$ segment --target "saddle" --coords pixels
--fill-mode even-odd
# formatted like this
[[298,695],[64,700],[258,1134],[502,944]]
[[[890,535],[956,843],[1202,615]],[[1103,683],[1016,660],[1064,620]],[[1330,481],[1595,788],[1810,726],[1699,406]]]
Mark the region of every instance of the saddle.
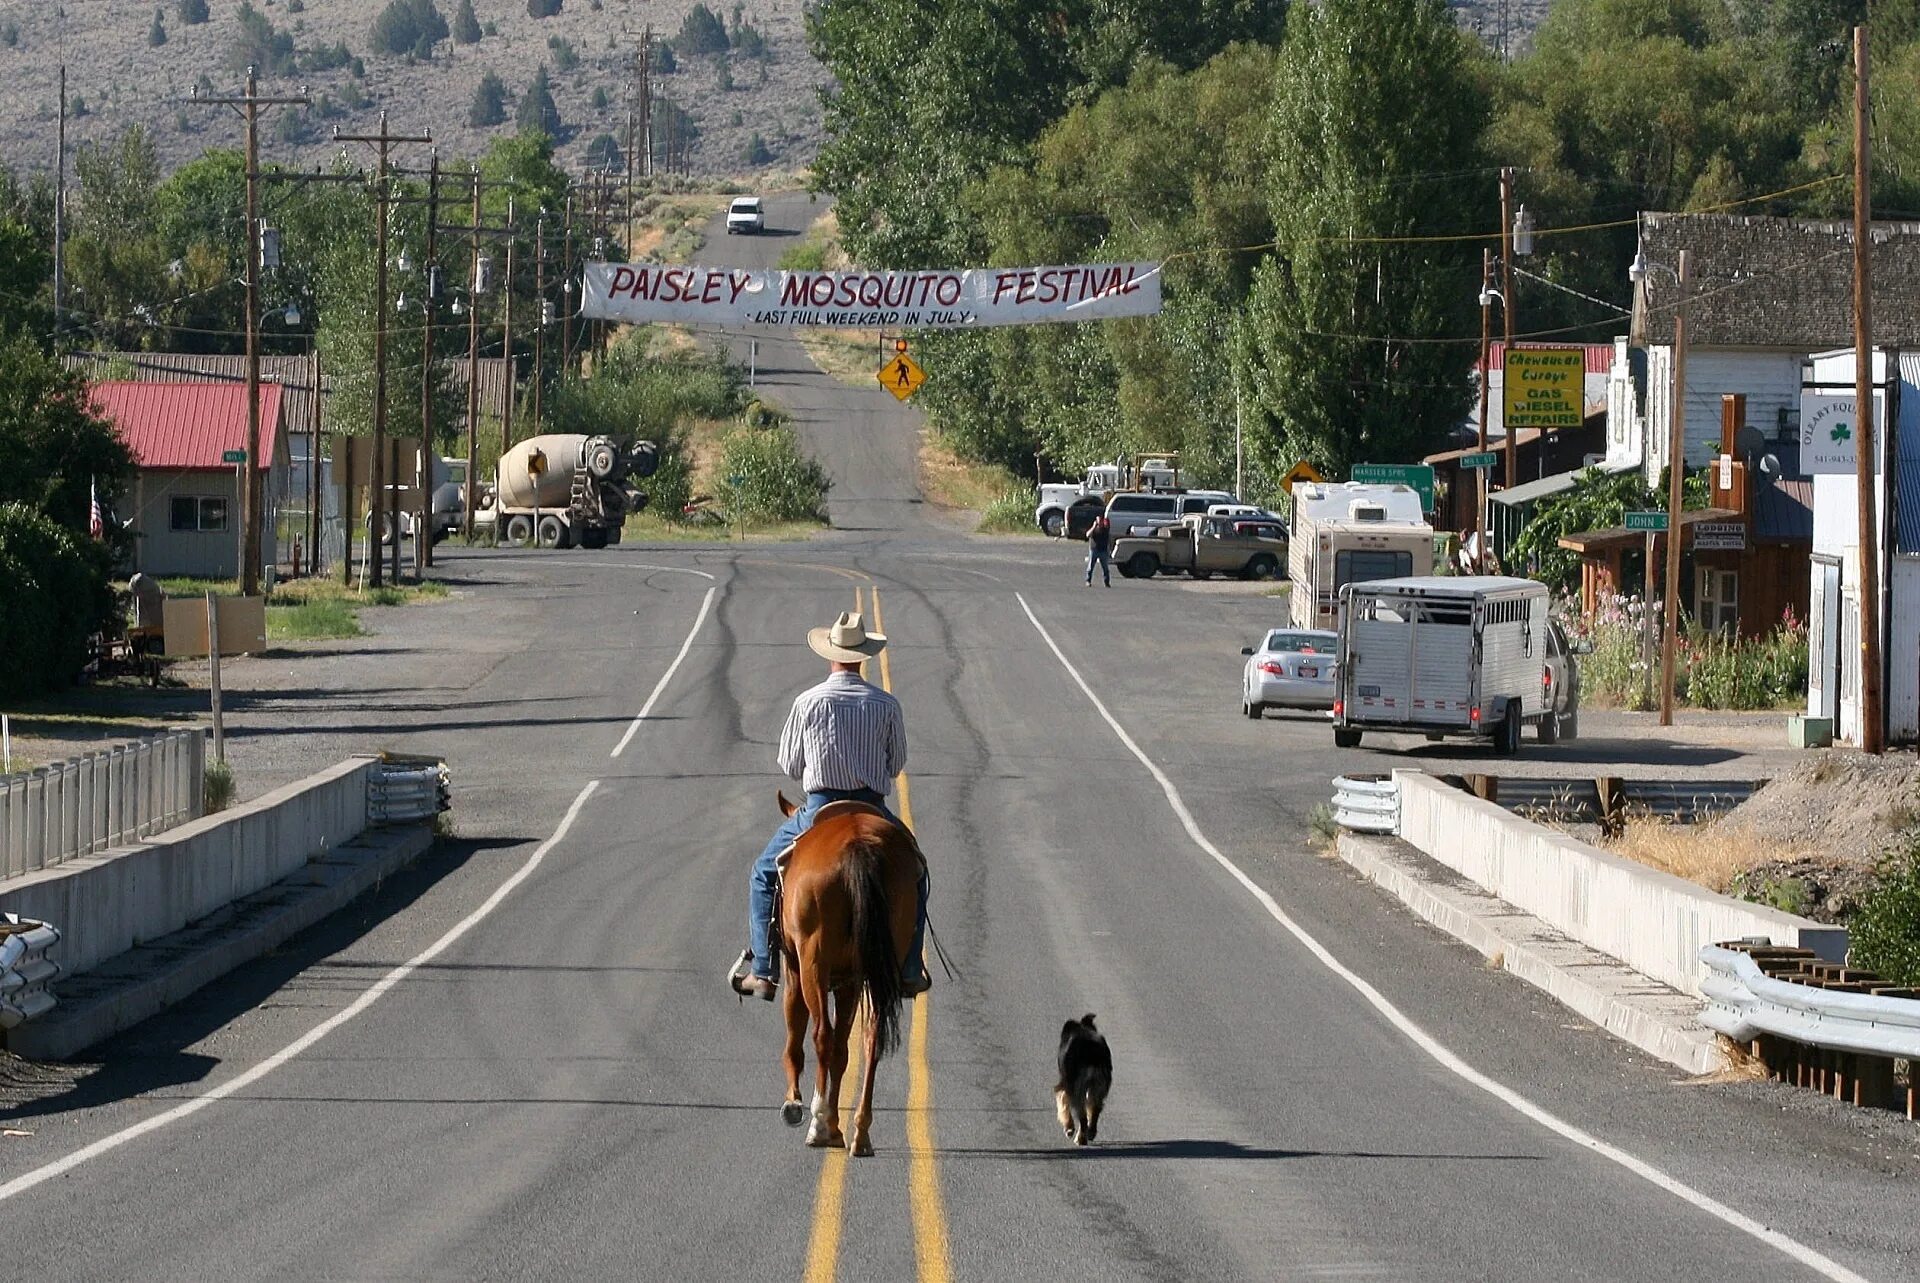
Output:
[[[773,889],[773,911],[769,924],[769,949],[777,964],[784,970],[784,959],[782,911],[784,906],[784,878],[786,869],[797,847],[797,839],[775,857],[775,881]],[[875,815],[895,823],[881,807],[854,799],[843,799],[827,803],[814,813],[809,828],[826,819],[862,813]],[[929,867],[915,835],[901,823],[901,830],[906,833],[920,862],[924,874]]]

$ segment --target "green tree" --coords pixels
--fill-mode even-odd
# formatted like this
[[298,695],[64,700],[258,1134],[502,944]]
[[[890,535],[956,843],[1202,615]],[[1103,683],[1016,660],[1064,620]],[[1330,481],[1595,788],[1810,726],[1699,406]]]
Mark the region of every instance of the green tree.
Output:
[[483,33],[473,8],[472,0],[460,0],[456,13],[451,25],[451,36],[456,45],[470,45],[480,42]]
[[238,29],[227,60],[228,69],[238,72],[254,66],[261,75],[282,76],[295,74],[297,67],[295,43],[292,34],[280,30],[248,0],[244,0],[237,13]]
[[503,81],[493,71],[487,71],[476,88],[466,119],[470,127],[487,128],[504,123],[507,118],[506,107],[507,91]]
[[558,109],[552,96],[547,68],[543,63],[537,70],[516,111],[516,122],[521,132],[536,131],[557,139],[563,127]]
[[88,659],[88,637],[109,622],[114,600],[108,580],[108,555],[103,545],[75,535],[32,507],[17,503],[0,504],[0,597],[8,606],[0,615],[0,650],[8,659],[0,668],[0,698],[14,699],[63,688],[77,678]]
[[206,23],[210,18],[208,0],[178,0],[177,11],[183,25],[196,25]]
[[1248,406],[1254,449],[1270,469],[1306,458],[1339,476],[1357,462],[1416,459],[1462,419],[1469,397],[1464,348],[1449,343],[1474,332],[1479,246],[1439,240],[1486,229],[1487,194],[1422,182],[1438,163],[1457,170],[1483,169],[1480,142],[1489,106],[1467,42],[1440,0],[1332,0],[1294,10],[1278,67],[1265,189],[1278,248],[1257,272],[1242,333],[1249,375]]
[[664,41],[653,45],[652,69],[655,74],[674,74],[677,70],[677,61],[670,44]]
[[167,43],[168,37],[163,18],[163,10],[156,7],[148,35],[148,45],[154,47],[158,47]]
[[624,162],[623,154],[616,139],[611,134],[603,132],[592,139],[585,149],[585,164],[588,170],[614,171],[623,168]]
[[410,55],[420,59],[430,58],[432,47],[449,36],[450,28],[432,0],[392,0],[375,19],[370,32],[370,40],[375,51],[396,56]]
[[142,347],[152,340],[156,302],[169,298],[167,258],[156,232],[156,198],[159,170],[152,142],[142,128],[134,125],[109,142],[83,144],[74,157],[79,186],[78,200],[67,248],[68,279],[74,296],[69,305],[78,309],[98,340],[120,347]]
[[530,16],[537,19],[542,19],[559,14],[562,9],[563,0],[528,0],[527,9]]
[[702,3],[696,3],[684,18],[679,32],[673,43],[682,55],[695,56],[726,52],[730,46],[726,28],[719,16]]
[[0,456],[9,459],[9,467],[0,471],[0,503],[19,503],[45,515],[65,529],[84,536],[88,531],[91,484],[108,505],[124,493],[133,476],[133,458],[110,424],[91,408],[86,380],[70,370],[26,335],[0,337]]
[[762,135],[756,131],[743,149],[743,160],[745,164],[757,168],[764,167],[774,162],[775,156]]
[[605,86],[596,86],[590,98],[590,106],[597,111],[607,111],[611,104],[611,98]]

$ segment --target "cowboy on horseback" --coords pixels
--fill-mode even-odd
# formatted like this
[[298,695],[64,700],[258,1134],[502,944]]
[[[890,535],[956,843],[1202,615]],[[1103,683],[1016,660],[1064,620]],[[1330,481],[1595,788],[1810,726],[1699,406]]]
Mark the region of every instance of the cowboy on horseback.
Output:
[[[888,641],[884,635],[867,631],[859,612],[843,612],[832,626],[809,630],[809,648],[830,663],[828,678],[795,698],[781,736],[777,761],[786,775],[801,782],[807,798],[781,825],[755,863],[750,876],[749,948],[742,953],[728,977],[733,991],[771,1001],[777,989],[776,963],[769,937],[779,881],[778,860],[811,825],[817,812],[832,801],[855,800],[877,808],[898,825],[885,801],[906,761],[906,738],[901,707],[893,695],[866,681],[860,671],[865,659],[879,654]],[[903,994],[911,997],[930,988],[921,954],[926,922],[928,883],[924,870],[919,880],[916,928],[902,973]]]

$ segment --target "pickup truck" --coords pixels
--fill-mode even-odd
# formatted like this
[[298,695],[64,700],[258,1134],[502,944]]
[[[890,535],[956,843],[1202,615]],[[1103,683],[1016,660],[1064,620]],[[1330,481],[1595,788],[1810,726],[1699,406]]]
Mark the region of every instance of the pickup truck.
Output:
[[1126,578],[1150,578],[1162,572],[1184,571],[1195,579],[1206,579],[1217,573],[1252,579],[1272,578],[1279,574],[1286,560],[1287,544],[1283,528],[1276,521],[1227,516],[1189,516],[1179,524],[1160,527],[1148,535],[1122,537],[1113,542],[1112,560]]

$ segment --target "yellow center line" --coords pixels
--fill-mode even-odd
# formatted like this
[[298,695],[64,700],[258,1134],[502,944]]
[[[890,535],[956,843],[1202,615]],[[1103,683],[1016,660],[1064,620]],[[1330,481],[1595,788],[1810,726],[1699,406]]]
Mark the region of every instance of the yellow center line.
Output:
[[[909,1084],[906,1124],[910,1151],[910,1195],[918,1276],[922,1283],[947,1283],[951,1276],[949,1239],[935,1156],[932,1085],[928,1049],[930,1014],[929,995],[924,993],[914,1000],[908,1056]],[[908,775],[902,771],[897,778],[900,819],[913,831]],[[875,631],[885,633],[879,589],[875,584],[871,590]],[[882,688],[892,692],[889,652],[882,650],[879,656]]]

